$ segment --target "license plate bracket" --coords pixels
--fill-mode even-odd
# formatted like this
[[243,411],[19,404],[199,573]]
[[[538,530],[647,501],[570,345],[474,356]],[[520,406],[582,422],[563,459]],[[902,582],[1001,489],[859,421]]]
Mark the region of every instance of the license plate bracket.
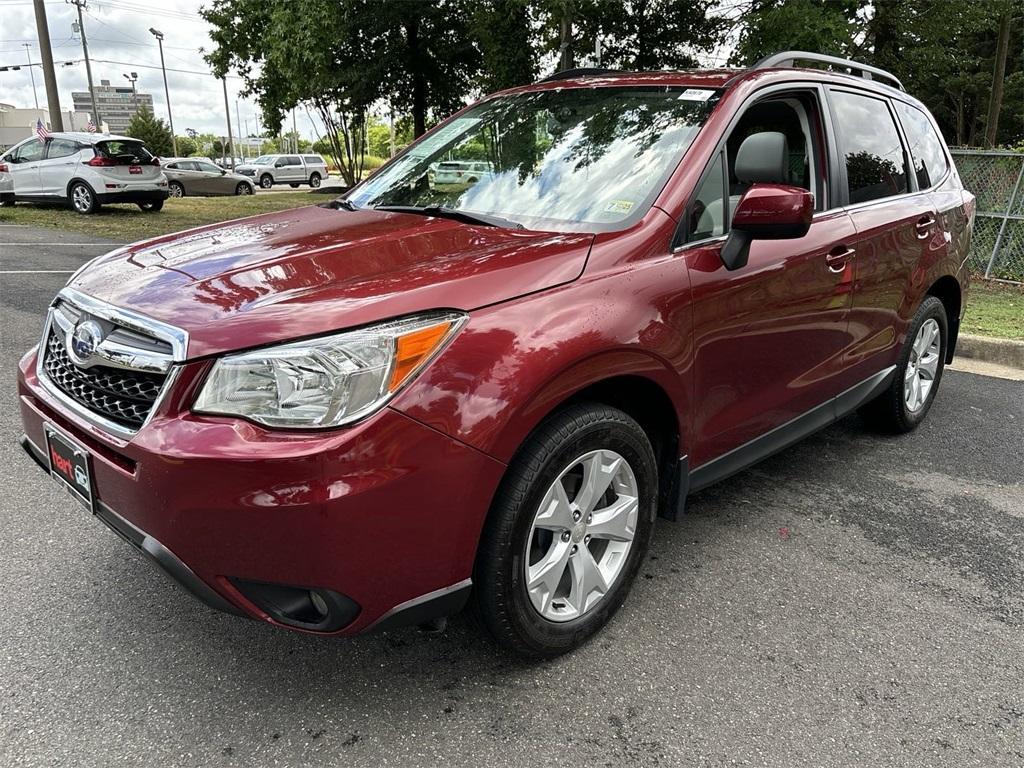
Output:
[[91,457],[88,451],[75,440],[49,424],[45,424],[44,429],[46,442],[47,458],[51,476],[73,496],[89,510],[94,513],[94,497],[91,466]]

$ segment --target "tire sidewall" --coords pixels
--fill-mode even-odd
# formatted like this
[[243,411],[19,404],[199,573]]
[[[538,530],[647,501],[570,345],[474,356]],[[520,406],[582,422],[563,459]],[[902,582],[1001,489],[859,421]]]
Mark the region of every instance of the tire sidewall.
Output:
[[[900,417],[908,428],[913,428],[922,422],[927,415],[936,397],[944,370],[948,336],[948,322],[944,307],[940,300],[929,295],[922,303],[911,322],[897,368],[897,382],[899,395],[898,406]],[[914,412],[908,409],[903,392],[903,384],[913,345],[920,329],[928,319],[935,319],[940,329],[940,342],[939,359],[935,377],[927,398],[921,408]]]
[[[494,585],[502,593],[496,596],[506,608],[514,632],[532,655],[553,656],[575,648],[604,626],[621,605],[644,559],[653,529],[657,500],[657,471],[653,451],[641,428],[626,415],[603,408],[624,420],[595,421],[576,430],[558,447],[546,453],[538,470],[515,468],[516,480],[529,482],[529,487],[520,504],[508,504],[505,494],[499,493],[497,514],[515,517],[510,540],[505,543],[504,551],[490,554],[491,563],[480,563],[480,567],[500,569],[501,575]],[[564,622],[553,622],[541,616],[534,607],[526,589],[525,566],[534,518],[548,487],[572,461],[589,452],[602,448],[613,450],[625,458],[636,476],[640,502],[636,533],[627,561],[609,592],[584,616]],[[480,587],[487,589],[489,580],[485,577]]]
[[[170,182],[169,188],[170,196],[176,198],[180,198],[185,196],[184,186],[178,182]],[[176,195],[175,190],[179,191]]]
[[310,183],[311,188],[318,188],[321,183],[321,178],[319,174],[313,173],[310,178],[309,185]]
[[273,185],[273,178],[268,174],[264,174],[260,179],[260,187],[264,189],[270,189]]
[[[95,193],[88,184],[79,181],[73,184],[69,191],[69,200],[71,204],[71,208],[80,215],[91,215],[97,210],[98,205]],[[75,190],[81,187],[88,193],[90,206],[85,210],[80,209],[75,205],[74,198]]]

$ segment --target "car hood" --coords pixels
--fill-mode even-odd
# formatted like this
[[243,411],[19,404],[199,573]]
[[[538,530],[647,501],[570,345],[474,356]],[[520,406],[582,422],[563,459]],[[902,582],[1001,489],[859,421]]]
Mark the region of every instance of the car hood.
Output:
[[135,311],[185,330],[189,335],[188,356],[192,358],[328,332],[419,311],[443,308],[470,310],[575,280],[582,272],[593,236],[588,234],[542,232],[467,225],[453,220],[381,211],[347,211],[313,206],[201,228],[133,244],[98,258],[70,280],[70,287],[116,306]]

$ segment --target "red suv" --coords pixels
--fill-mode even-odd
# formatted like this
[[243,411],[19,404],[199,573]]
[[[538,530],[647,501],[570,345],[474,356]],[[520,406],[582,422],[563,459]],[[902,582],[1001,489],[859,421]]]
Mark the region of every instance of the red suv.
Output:
[[[975,207],[927,110],[889,74],[854,62],[788,51],[743,71],[629,73],[576,71],[487,97],[441,124],[340,200],[206,227],[119,248],[80,269],[52,303],[40,344],[21,361],[19,392],[27,452],[103,521],[210,606],[297,630],[341,635],[438,620],[471,603],[483,626],[504,645],[528,656],[550,656],[578,646],[620,607],[643,559],[657,515],[674,519],[689,494],[748,466],[857,409],[880,429],[908,432],[925,418],[955,346],[968,278],[965,263]],[[473,162],[487,172],[441,184],[433,170],[442,162]],[[824,63],[843,72],[793,66],[797,60]]]

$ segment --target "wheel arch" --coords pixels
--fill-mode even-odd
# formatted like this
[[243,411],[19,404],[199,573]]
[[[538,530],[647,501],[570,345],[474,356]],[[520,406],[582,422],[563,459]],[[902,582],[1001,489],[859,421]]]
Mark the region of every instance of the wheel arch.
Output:
[[98,195],[95,189],[88,181],[81,177],[73,176],[68,182],[65,189],[65,200],[70,202],[71,196],[71,188],[77,183],[81,183],[88,187],[94,196]]
[[961,285],[957,279],[951,275],[944,275],[934,281],[924,294],[928,296],[934,296],[942,302],[947,316],[948,335],[945,359],[946,364],[952,362],[954,354],[960,326],[960,314],[962,307],[963,298]]

